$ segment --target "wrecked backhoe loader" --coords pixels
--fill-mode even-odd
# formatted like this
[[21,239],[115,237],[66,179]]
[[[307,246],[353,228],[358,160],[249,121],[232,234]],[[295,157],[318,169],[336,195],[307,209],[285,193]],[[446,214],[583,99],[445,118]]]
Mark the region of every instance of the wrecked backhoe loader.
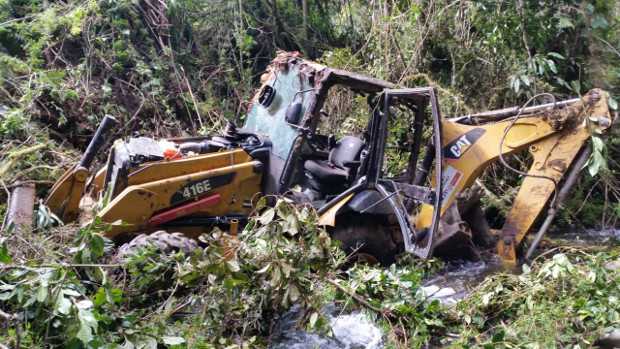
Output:
[[[588,156],[588,141],[591,134],[605,131],[612,123],[605,91],[593,90],[582,98],[536,106],[483,113],[449,119],[442,117],[434,87],[400,89],[388,82],[320,65],[300,58],[297,54],[280,53],[262,77],[262,85],[252,100],[242,128],[230,124],[219,136],[154,140],[146,137],[117,140],[110,150],[107,163],[96,172],[89,169],[92,158],[87,156],[55,184],[46,200],[49,209],[66,222],[75,220],[79,212],[77,203],[89,197],[99,202],[98,218],[109,225],[106,236],[124,243],[136,235],[158,231],[180,232],[192,238],[216,226],[232,226],[234,230],[245,221],[259,196],[284,195],[299,204],[313,205],[320,215],[320,224],[325,225],[346,251],[385,264],[393,262],[396,255],[405,251],[424,259],[432,255],[456,255],[475,254],[475,245],[496,243],[498,252],[505,261],[516,262],[519,245],[549,204],[554,211],[562,196],[554,193],[566,193]],[[508,155],[526,149],[533,155],[533,166],[523,176],[523,183],[502,229],[491,236],[472,185],[486,167]],[[325,112],[331,89],[343,89],[365,97],[368,112],[367,125],[361,132],[339,135],[340,129],[323,130],[321,123],[340,116],[330,116]],[[86,153],[96,153],[113,121],[105,119]],[[404,123],[407,134],[396,134],[393,123]],[[393,166],[392,158],[398,158],[399,168]]]

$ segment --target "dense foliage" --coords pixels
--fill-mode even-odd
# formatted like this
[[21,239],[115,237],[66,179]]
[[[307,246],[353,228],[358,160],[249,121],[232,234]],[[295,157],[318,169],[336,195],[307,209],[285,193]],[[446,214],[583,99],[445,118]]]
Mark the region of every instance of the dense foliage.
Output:
[[470,298],[458,305],[458,317],[464,336],[459,342],[467,348],[467,340],[474,338],[476,343],[496,348],[507,347],[592,347],[605,328],[616,326],[620,320],[620,304],[617,293],[620,274],[617,269],[611,268],[610,263],[618,258],[618,251],[595,255],[588,254],[581,250],[567,249],[562,253],[555,254],[552,258],[534,264],[532,268],[525,266],[521,276],[502,274],[493,276],[484,281]]
[[200,237],[204,247],[187,254],[180,252],[163,253],[154,246],[140,249],[116,265],[110,258],[114,248],[96,232],[101,228],[94,225],[69,234],[55,230],[28,235],[30,245],[39,249],[7,249],[8,242],[4,240],[0,252],[0,301],[3,320],[9,330],[0,334],[0,341],[16,347],[89,348],[155,348],[162,345],[173,348],[263,347],[271,342],[271,332],[282,314],[294,304],[303,310],[297,326],[324,333],[329,328],[323,309],[330,304],[343,309],[361,309],[385,330],[386,344],[395,347],[422,347],[429,344],[463,346],[510,347],[534,344],[545,346],[591,345],[607,327],[617,325],[620,320],[620,304],[617,293],[620,274],[618,249],[593,254],[574,249],[535,262],[520,275],[498,274],[485,280],[467,300],[452,308],[442,306],[419,289],[423,280],[440,266],[439,262],[404,259],[387,269],[359,264],[343,272],[342,266],[346,259],[324,230],[317,228],[315,211],[279,200],[274,208],[262,208],[236,239],[218,230]]
[[[7,189],[20,180],[36,181],[40,195],[76,159],[105,113],[122,119],[122,127],[114,131],[116,137],[140,134],[166,136],[216,132],[226,120],[242,121],[248,99],[261,74],[278,49],[301,51],[305,56],[331,66],[360,72],[407,86],[433,85],[439,89],[442,112],[448,116],[519,104],[540,91],[551,92],[560,98],[578,95],[593,87],[601,87],[620,99],[620,6],[614,1],[547,0],[543,1],[347,0],[88,0],[82,1],[0,0],[0,214],[4,214]],[[235,243],[218,230],[201,238],[209,245],[189,255],[146,249],[120,264],[110,259],[114,247],[98,235],[98,225],[77,231],[75,227],[44,228],[25,236],[4,233],[0,241],[0,343],[30,347],[154,348],[160,346],[197,348],[265,346],[270,340],[270,331],[281,313],[297,302],[305,309],[300,325],[320,332],[327,328],[321,309],[327,302],[364,310],[386,329],[388,345],[420,347],[428,343],[459,346],[514,347],[540,344],[544,346],[588,345],[607,326],[618,325],[617,272],[606,269],[603,264],[618,257],[618,250],[589,255],[573,251],[534,264],[523,276],[500,274],[484,282],[468,301],[449,311],[435,302],[428,302],[419,291],[421,281],[436,265],[406,261],[387,270],[361,265],[342,271],[343,258],[323,230],[316,228],[314,212],[280,202],[274,209],[263,209]],[[597,177],[584,172],[560,219],[565,225],[592,228],[617,226],[620,216],[618,173],[620,140],[617,132],[603,142],[595,141]],[[521,178],[495,165],[481,179],[489,194],[484,200],[490,216],[505,209]],[[334,123],[357,128],[367,116],[355,109],[359,99],[343,94],[330,105]],[[223,258],[233,245],[236,260]]]
[[[247,101],[264,68],[279,49],[300,51],[310,58],[337,67],[365,73],[406,86],[434,85],[439,89],[444,116],[522,103],[536,92],[553,92],[559,98],[578,95],[593,87],[601,87],[618,96],[620,83],[618,8],[614,1],[452,1],[387,0],[359,1],[299,1],[102,0],[55,2],[32,0],[0,0],[0,136],[3,154],[11,154],[35,144],[44,144],[43,149],[20,156],[21,162],[5,155],[12,165],[1,169],[3,180],[9,184],[17,180],[34,179],[46,185],[72,162],[72,153],[55,151],[58,147],[83,149],[104,113],[120,117],[123,126],[115,131],[115,137],[141,133],[164,136],[212,132],[218,130],[225,119],[242,121]],[[572,225],[583,221],[586,226],[615,225],[620,208],[617,204],[618,190],[613,177],[619,166],[613,155],[618,153],[618,136],[607,141],[608,180],[583,179],[569,207],[580,215],[564,214],[563,220]],[[493,167],[485,183],[499,197],[512,198],[518,179],[513,173]],[[352,105],[360,101],[343,95],[332,104],[334,124],[360,125],[364,118]],[[502,201],[491,200],[487,202],[501,211]],[[587,209],[580,206],[588,196]],[[503,183],[495,177],[508,178]]]

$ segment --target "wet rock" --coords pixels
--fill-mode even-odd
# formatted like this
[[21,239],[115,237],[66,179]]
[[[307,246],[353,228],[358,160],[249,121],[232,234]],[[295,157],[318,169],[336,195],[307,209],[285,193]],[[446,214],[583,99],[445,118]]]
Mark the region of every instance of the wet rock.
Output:
[[612,329],[601,336],[595,343],[595,345],[602,349],[607,349],[620,348],[620,328],[615,328],[617,329]]
[[620,270],[620,259],[618,259],[613,261],[612,261],[605,264],[605,268],[613,271]]

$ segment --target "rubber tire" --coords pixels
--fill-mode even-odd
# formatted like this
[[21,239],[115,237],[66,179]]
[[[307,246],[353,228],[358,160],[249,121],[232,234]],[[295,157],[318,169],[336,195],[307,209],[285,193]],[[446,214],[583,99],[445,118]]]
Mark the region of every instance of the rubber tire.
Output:
[[392,239],[392,232],[386,218],[378,215],[365,215],[354,213],[336,217],[336,226],[332,231],[332,238],[341,241],[340,246],[347,255],[352,254],[353,256],[368,255],[373,257],[380,264],[384,266],[388,266],[394,263],[400,251],[400,246]]
[[195,240],[187,237],[181,233],[177,232],[171,233],[162,230],[149,234],[141,234],[137,236],[129,242],[122,245],[118,248],[115,259],[119,261],[125,260],[126,258],[135,254],[139,250],[149,246],[155,246],[160,253],[167,253],[179,251],[190,253],[199,247],[198,242]]

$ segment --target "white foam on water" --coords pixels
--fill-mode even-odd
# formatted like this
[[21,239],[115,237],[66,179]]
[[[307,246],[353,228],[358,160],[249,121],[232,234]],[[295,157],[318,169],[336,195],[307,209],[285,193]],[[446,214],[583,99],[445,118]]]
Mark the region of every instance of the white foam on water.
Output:
[[334,317],[330,320],[330,325],[335,339],[342,344],[341,348],[346,349],[377,349],[382,348],[383,336],[382,332],[367,316],[360,312],[354,312],[350,314],[341,315]]

